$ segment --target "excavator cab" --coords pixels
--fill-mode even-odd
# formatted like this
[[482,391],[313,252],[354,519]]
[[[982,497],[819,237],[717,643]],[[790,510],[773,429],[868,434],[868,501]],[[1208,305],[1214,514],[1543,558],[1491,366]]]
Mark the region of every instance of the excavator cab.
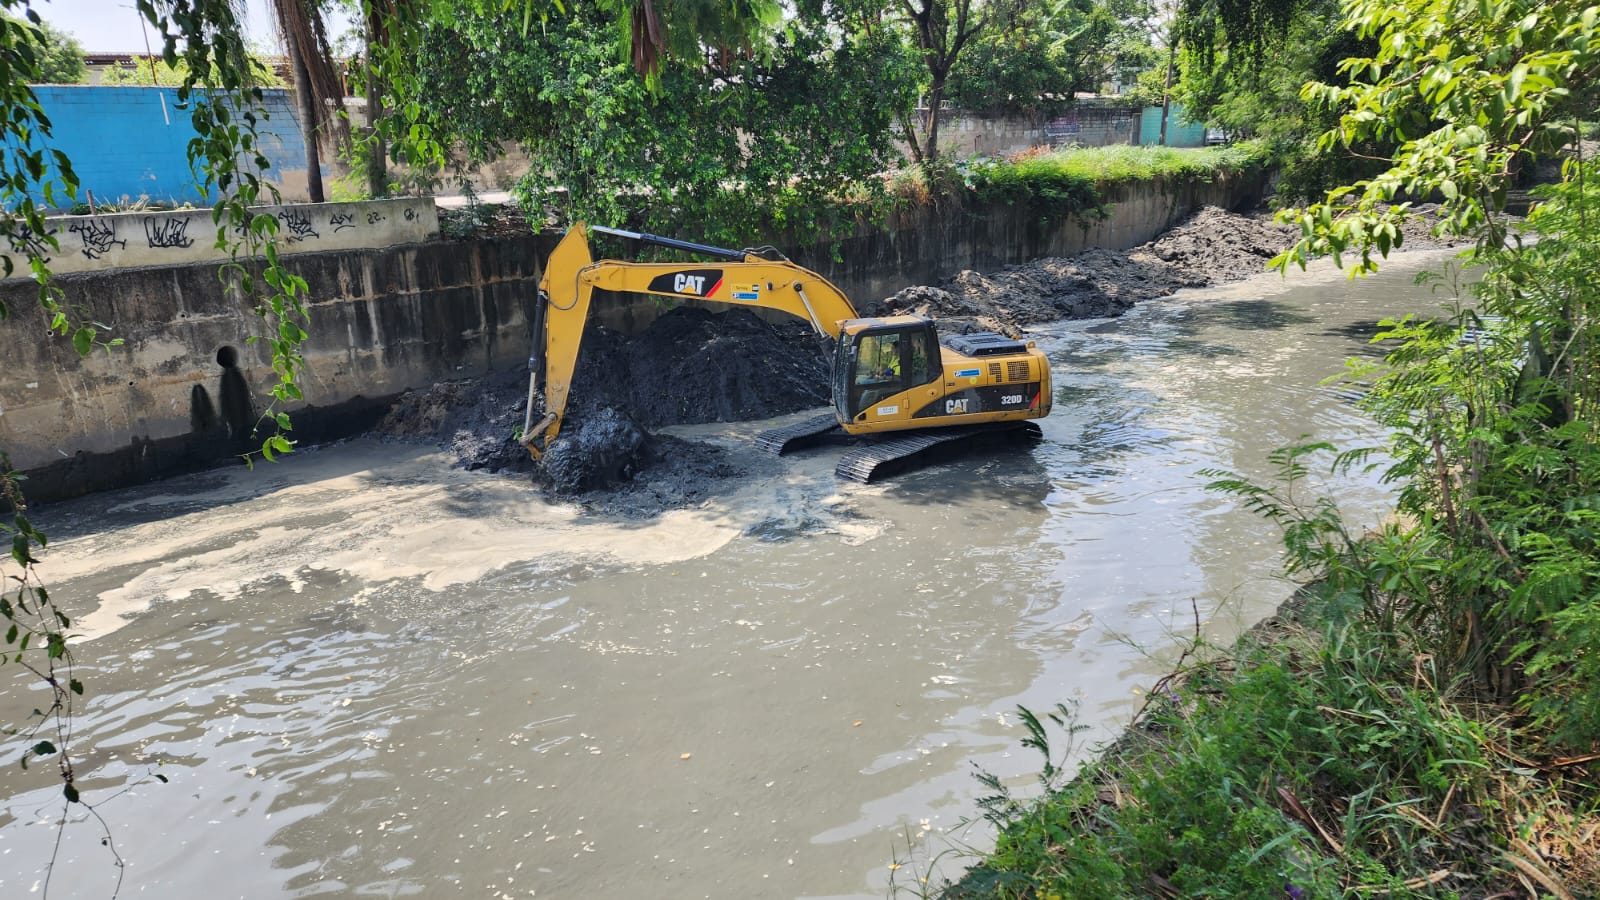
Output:
[[936,330],[931,320],[914,316],[900,316],[888,318],[858,319],[844,322],[837,341],[833,368],[833,397],[840,422],[858,421],[874,406],[917,387],[939,381],[942,375]]

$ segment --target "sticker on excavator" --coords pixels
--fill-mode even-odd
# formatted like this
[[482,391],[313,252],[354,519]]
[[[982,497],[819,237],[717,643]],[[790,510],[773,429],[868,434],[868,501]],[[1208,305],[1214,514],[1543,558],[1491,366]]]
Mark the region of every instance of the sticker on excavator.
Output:
[[760,284],[734,284],[730,286],[732,300],[758,302],[760,299]]
[[975,377],[980,375],[981,370],[977,369],[964,369],[958,371],[955,373],[956,377]]
[[899,412],[899,405],[893,405],[889,406],[879,406],[876,411],[878,415],[883,416],[893,415]]

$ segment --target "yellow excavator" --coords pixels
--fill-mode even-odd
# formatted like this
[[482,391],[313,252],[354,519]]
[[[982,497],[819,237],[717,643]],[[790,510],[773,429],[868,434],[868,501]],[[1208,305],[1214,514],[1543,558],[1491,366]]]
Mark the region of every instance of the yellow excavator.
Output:
[[[864,482],[898,468],[938,446],[980,438],[1040,436],[1035,420],[1051,412],[1050,364],[1036,346],[992,333],[950,335],[941,342],[933,320],[918,316],[862,318],[842,292],[823,277],[778,255],[775,250],[731,250],[665,237],[578,223],[567,232],[546,263],[534,316],[528,406],[521,442],[537,460],[560,432],[592,295],[595,289],[778,310],[799,317],[833,340],[831,414],[758,435],[757,445],[776,454],[817,441],[839,428],[852,435],[881,436],[844,456],[835,470],[840,476]],[[592,231],[720,259],[718,263],[641,263],[593,259],[586,234]],[[543,418],[533,421],[539,388],[544,392]]]

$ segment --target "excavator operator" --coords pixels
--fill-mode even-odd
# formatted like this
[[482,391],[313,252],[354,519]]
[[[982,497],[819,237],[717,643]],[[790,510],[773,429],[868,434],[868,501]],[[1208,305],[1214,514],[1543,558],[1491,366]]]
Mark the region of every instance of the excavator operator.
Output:
[[898,341],[888,345],[888,357],[882,373],[886,379],[897,379],[901,373],[901,364],[899,346]]

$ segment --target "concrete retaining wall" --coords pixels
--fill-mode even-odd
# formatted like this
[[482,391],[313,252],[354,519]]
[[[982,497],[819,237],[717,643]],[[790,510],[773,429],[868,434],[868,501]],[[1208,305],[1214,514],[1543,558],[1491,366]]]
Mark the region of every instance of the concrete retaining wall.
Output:
[[[230,257],[216,246],[218,230],[208,209],[123,213],[95,216],[56,216],[46,220],[62,251],[49,262],[53,272],[60,274],[141,267],[224,262]],[[386,247],[398,244],[422,242],[438,236],[437,210],[432,198],[401,198],[386,200],[259,207],[253,213],[272,217],[277,223],[280,255]]]
[[[110,326],[125,345],[78,358],[69,341],[46,337],[32,283],[12,281],[0,287],[13,316],[0,324],[0,446],[10,452],[12,465],[29,473],[28,494],[37,501],[130,484],[214,464],[260,444],[249,435],[274,380],[265,344],[247,342],[263,325],[247,304],[223,294],[214,263],[64,275],[58,284],[81,313]],[[541,237],[461,243],[434,242],[382,249],[309,254],[286,260],[286,265],[307,279],[314,302],[302,387],[308,402],[294,410],[295,437],[308,444],[368,430],[396,395],[410,387],[527,364],[529,307],[542,261],[556,241]]]
[[[0,444],[29,476],[28,495],[38,501],[133,483],[216,463],[258,444],[248,434],[273,379],[266,348],[246,341],[263,326],[248,304],[223,294],[214,262],[183,265],[81,272],[58,279],[68,302],[124,339],[125,345],[80,360],[67,340],[46,338],[32,283],[15,281],[0,286],[13,315],[0,326]],[[304,377],[305,404],[294,410],[295,436],[309,443],[369,429],[397,393],[441,380],[525,367],[529,344],[529,316],[543,262],[558,236],[541,235],[467,242],[436,241],[379,249],[353,249],[293,256],[285,263],[307,279],[314,302]],[[833,280],[863,307],[909,284],[934,282],[965,268],[988,270],[1046,255],[1069,255],[1089,247],[1126,248],[1141,244],[1204,203],[1232,208],[1259,200],[1261,179],[1236,178],[1207,183],[1133,185],[1123,191],[1109,219],[1087,226],[1072,221],[1046,222],[1025,209],[947,210],[928,208],[905,213],[887,230],[865,230],[835,243],[792,249],[790,256]],[[660,306],[613,299],[596,313],[615,327],[642,328]]]
[[[1059,147],[1069,144],[1098,146],[1139,143],[1140,108],[1082,102],[1052,117],[988,116],[960,110],[945,111],[940,120],[940,153],[947,158],[992,157],[1008,156],[1041,146]],[[928,118],[927,109],[919,110],[918,136],[925,140]],[[909,148],[901,144],[901,153],[909,158]]]

